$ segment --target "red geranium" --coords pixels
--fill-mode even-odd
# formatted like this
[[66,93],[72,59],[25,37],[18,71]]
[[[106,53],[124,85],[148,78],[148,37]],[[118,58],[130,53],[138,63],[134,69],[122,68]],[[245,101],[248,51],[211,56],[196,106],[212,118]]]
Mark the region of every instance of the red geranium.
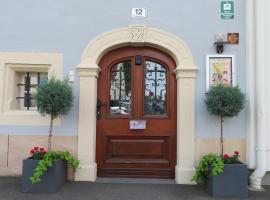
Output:
[[239,160],[239,153],[238,151],[234,151],[234,154],[231,156],[227,155],[229,154],[224,154],[223,158],[223,162],[226,164],[237,164],[241,163]]
[[31,149],[30,153],[32,156],[35,152],[35,150],[33,149]]
[[229,157],[229,155],[228,154],[224,154],[223,158],[226,159],[230,158]]
[[34,147],[34,148],[30,150],[31,158],[36,160],[40,160],[44,158],[43,157],[46,153],[45,149],[41,147]]

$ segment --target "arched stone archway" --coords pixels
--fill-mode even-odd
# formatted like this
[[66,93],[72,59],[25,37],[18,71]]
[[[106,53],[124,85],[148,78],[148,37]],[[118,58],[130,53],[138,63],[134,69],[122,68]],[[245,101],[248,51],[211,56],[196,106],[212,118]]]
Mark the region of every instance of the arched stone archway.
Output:
[[144,25],[131,25],[127,28],[123,28],[104,33],[89,43],[84,51],[81,62],[77,67],[80,79],[79,121],[78,124],[78,158],[80,161],[80,167],[75,175],[75,180],[82,181],[95,181],[97,174],[97,169],[95,156],[96,154],[96,107],[97,85],[97,80],[100,69],[98,64],[103,55],[114,49],[127,46],[150,46],[161,50],[171,55],[177,65],[175,71],[177,82],[177,164],[175,170],[175,178],[177,183],[182,184],[188,184],[193,183],[190,181],[194,172],[195,164],[195,80],[198,69],[195,65],[191,52],[183,40],[173,35],[158,29],[148,27]]

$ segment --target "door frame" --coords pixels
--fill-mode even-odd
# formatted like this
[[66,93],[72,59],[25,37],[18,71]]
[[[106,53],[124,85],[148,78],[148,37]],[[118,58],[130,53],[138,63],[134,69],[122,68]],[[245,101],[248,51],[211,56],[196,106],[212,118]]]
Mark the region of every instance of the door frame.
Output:
[[131,25],[128,27],[115,30],[105,33],[101,35],[89,43],[85,49],[80,63],[77,67],[80,83],[79,115],[78,124],[78,158],[80,161],[80,166],[75,175],[75,181],[95,181],[97,177],[96,152],[96,112],[97,90],[97,80],[100,70],[98,64],[101,58],[108,52],[115,49],[127,46],[138,46],[142,47],[147,46],[156,48],[170,55],[174,60],[176,64],[175,72],[177,81],[177,163],[175,167],[175,179],[177,184],[195,184],[191,180],[195,170],[195,79],[197,75],[198,69],[195,64],[191,53],[185,42],[178,37],[164,31],[157,29],[148,27],[145,25]]

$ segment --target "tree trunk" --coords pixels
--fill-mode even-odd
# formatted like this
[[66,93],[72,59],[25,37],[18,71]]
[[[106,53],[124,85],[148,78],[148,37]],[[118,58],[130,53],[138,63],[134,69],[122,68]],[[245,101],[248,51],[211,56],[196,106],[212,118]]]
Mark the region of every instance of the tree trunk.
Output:
[[223,157],[223,125],[224,119],[223,121],[223,116],[221,116],[221,125],[220,129],[221,127],[221,132],[220,143],[221,155],[219,156]]
[[48,152],[51,151],[51,141],[52,135],[53,125],[53,121],[54,119],[51,115],[50,122],[49,132],[48,143],[48,149],[47,150]]

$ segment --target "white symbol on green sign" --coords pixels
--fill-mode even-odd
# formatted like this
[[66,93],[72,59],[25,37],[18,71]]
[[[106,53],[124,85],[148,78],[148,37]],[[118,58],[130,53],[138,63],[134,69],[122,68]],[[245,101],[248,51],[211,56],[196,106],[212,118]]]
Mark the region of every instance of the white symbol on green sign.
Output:
[[221,4],[221,19],[234,19],[234,2],[232,1],[222,1]]

